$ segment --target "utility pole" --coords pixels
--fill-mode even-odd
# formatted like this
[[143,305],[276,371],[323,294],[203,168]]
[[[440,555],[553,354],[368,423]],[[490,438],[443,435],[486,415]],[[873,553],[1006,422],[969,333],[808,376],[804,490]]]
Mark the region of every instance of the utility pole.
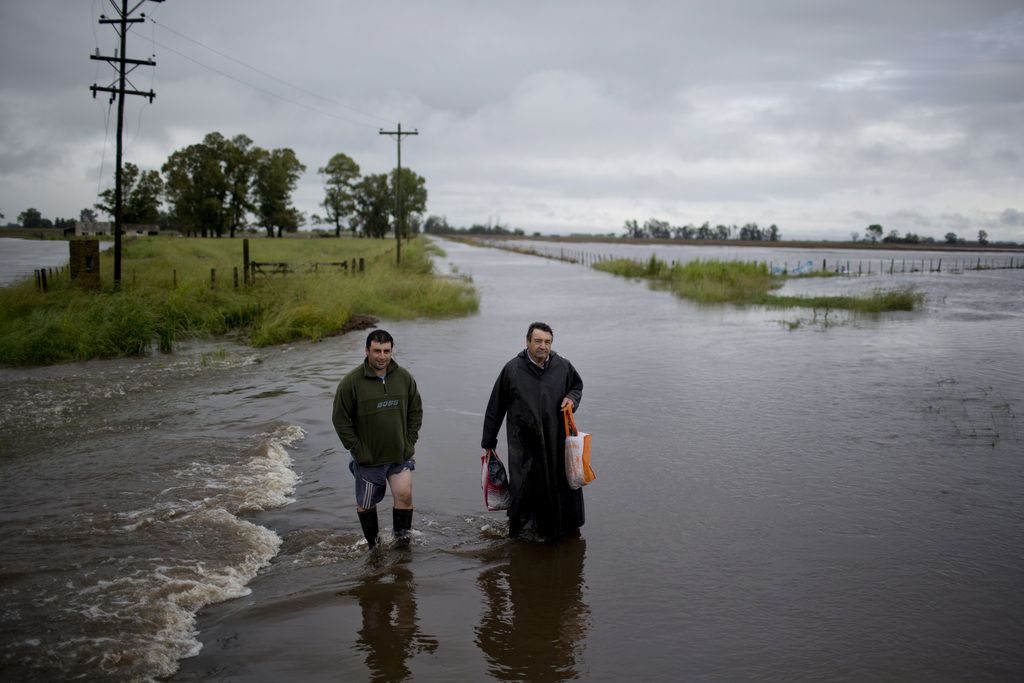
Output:
[[[119,34],[120,42],[119,52],[113,57],[96,54],[89,57],[94,60],[106,61],[117,69],[117,78],[108,87],[102,87],[95,84],[90,87],[95,100],[97,92],[111,92],[111,103],[116,95],[118,102],[116,149],[114,232],[115,243],[114,252],[114,289],[120,289],[121,277],[123,211],[122,170],[124,103],[125,95],[135,95],[148,97],[151,104],[156,95],[153,91],[143,92],[133,89],[126,89],[127,76],[140,65],[155,66],[155,61],[147,60],[127,59],[126,54],[127,33],[130,24],[145,22],[145,13],[136,18],[130,16],[147,0],[139,0],[135,6],[129,9],[127,0],[120,0],[120,8],[115,0],[109,0],[119,17],[111,19],[102,14],[99,23],[114,25]],[[152,2],[163,2],[163,0],[148,0]]]
[[404,215],[402,211],[401,190],[401,140],[403,136],[418,135],[418,130],[408,131],[403,132],[399,122],[396,131],[388,131],[380,130],[379,134],[384,135],[395,136],[397,141],[397,169],[395,178],[396,192],[396,222],[395,226],[396,244],[396,263],[400,264],[401,239],[400,236],[404,229]]

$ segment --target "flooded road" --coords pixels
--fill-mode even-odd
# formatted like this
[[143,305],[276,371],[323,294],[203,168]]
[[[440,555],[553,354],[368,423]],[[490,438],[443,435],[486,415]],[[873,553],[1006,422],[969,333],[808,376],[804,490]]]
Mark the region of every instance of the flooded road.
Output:
[[[170,356],[0,372],[1,528],[2,669],[7,679],[214,680],[569,680],[1013,679],[1024,675],[1024,505],[1024,343],[1024,270],[907,274],[929,299],[920,311],[862,317],[696,305],[634,281],[535,257],[445,242],[444,265],[473,278],[482,295],[480,314],[462,320],[381,322],[396,337],[396,359],[416,375],[426,410],[417,457],[413,548],[368,558],[356,518],[347,458],[330,425],[331,398],[339,378],[362,358],[362,334],[257,351],[221,343],[193,344]],[[585,380],[578,424],[594,434],[596,481],[585,490],[587,521],[580,540],[552,546],[507,541],[503,514],[485,512],[478,483],[483,407],[501,365],[521,349],[528,323],[543,319],[555,329],[554,349],[571,360]],[[793,292],[899,285],[899,276],[790,282]],[[390,527],[390,496],[382,506],[382,527]]]

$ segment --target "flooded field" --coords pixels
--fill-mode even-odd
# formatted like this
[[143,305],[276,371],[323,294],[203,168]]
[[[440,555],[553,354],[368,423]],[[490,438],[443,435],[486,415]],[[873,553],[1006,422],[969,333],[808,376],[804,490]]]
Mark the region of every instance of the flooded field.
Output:
[[[815,316],[813,312],[697,305],[637,282],[546,259],[442,241],[444,268],[473,278],[482,295],[479,315],[450,321],[381,321],[396,338],[396,359],[417,376],[426,415],[417,454],[413,548],[368,558],[355,513],[347,459],[330,422],[331,400],[339,378],[362,358],[362,334],[259,350],[215,342],[185,344],[175,355],[0,371],[0,526],[5,546],[0,565],[0,670],[7,680],[97,679],[198,681],[477,680],[1008,680],[1024,676],[1024,511],[1020,493],[1024,484],[1024,270],[997,270],[794,281],[783,291],[829,293],[913,283],[928,297],[920,311],[872,316]],[[536,318],[552,324],[555,350],[572,360],[585,381],[577,423],[594,434],[596,481],[586,489],[587,522],[580,540],[553,546],[507,541],[503,514],[485,512],[478,483],[483,406],[501,365],[522,348],[527,325]],[[382,527],[390,526],[390,496],[382,507]]]

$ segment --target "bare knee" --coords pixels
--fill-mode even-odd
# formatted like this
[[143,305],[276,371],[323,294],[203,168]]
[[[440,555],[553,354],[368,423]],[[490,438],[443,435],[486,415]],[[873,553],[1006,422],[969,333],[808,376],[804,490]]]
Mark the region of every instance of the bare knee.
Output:
[[412,474],[410,470],[405,470],[389,478],[389,483],[394,502],[394,508],[407,509],[412,508],[413,503],[412,490]]

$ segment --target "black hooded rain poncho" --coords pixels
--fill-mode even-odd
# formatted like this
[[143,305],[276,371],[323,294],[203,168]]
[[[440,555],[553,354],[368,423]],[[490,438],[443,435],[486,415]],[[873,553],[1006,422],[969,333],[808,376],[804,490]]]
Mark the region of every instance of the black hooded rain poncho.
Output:
[[511,504],[508,511],[510,536],[519,536],[533,522],[538,536],[554,541],[574,532],[585,523],[582,491],[570,489],[565,475],[564,456],[565,431],[560,407],[563,398],[568,396],[577,409],[582,397],[583,380],[569,361],[552,351],[544,368],[539,367],[529,359],[525,349],[504,366],[495,383],[485,413],[482,440],[483,449],[495,449],[502,421],[506,419]]

